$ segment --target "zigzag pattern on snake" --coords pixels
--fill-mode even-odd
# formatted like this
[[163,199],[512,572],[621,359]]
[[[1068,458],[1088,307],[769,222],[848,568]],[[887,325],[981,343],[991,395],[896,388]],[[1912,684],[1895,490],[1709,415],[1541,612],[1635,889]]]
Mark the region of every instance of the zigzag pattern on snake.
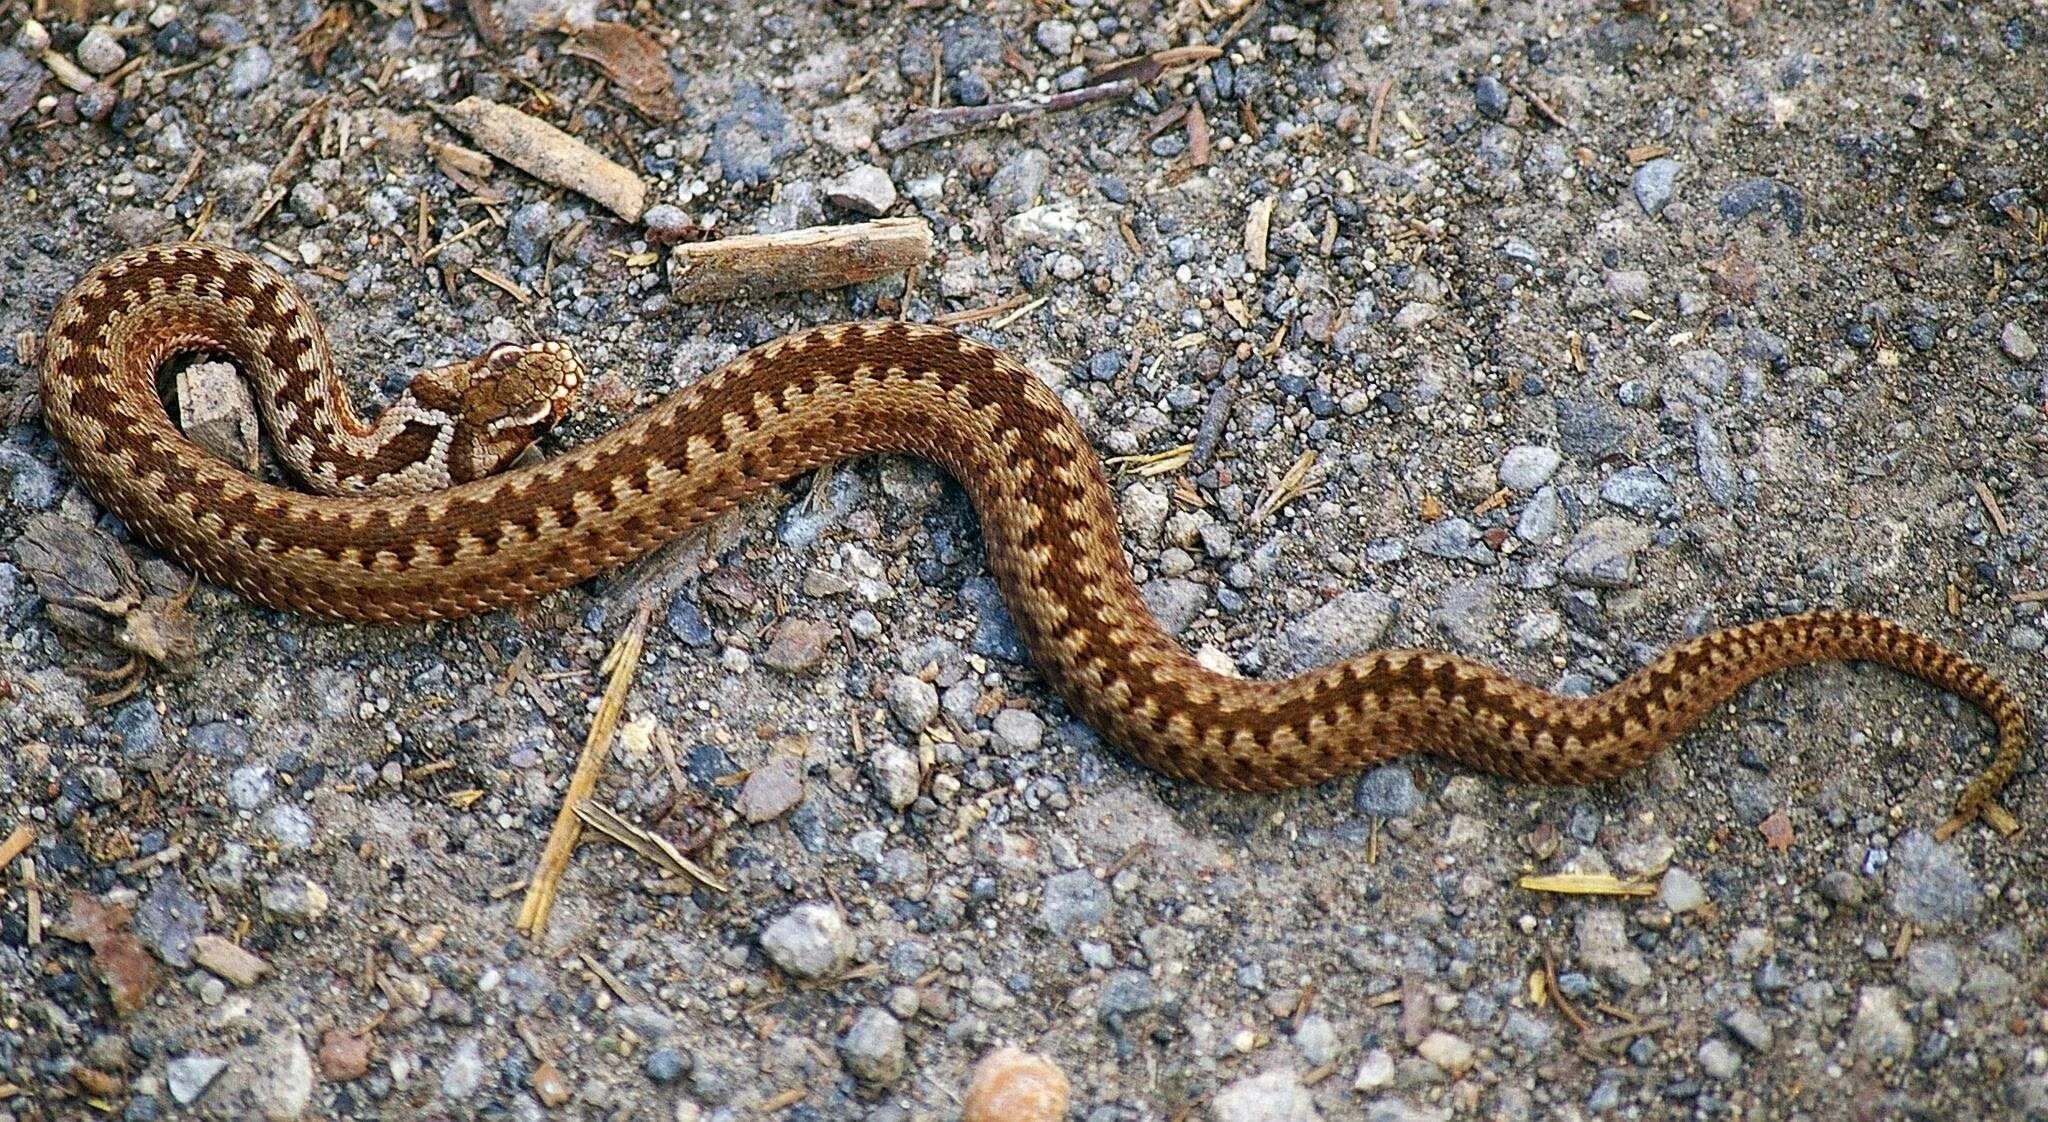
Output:
[[[602,437],[530,468],[502,466],[559,418],[582,370],[561,346],[498,347],[478,360],[428,372],[372,426],[355,419],[312,308],[280,274],[239,251],[193,243],[134,250],[95,268],[56,309],[41,371],[46,421],[83,486],[140,537],[204,577],[271,606],[328,617],[384,622],[453,618],[533,599],[624,563],[797,475],[852,457],[894,452],[931,459],[960,480],[982,520],[989,564],[1035,662],[1081,718],[1146,764],[1170,775],[1230,790],[1265,791],[1314,783],[1410,752],[1429,752],[1498,775],[1545,783],[1584,783],[1626,772],[1686,732],[1716,705],[1759,677],[1789,667],[1847,658],[1884,663],[1969,699],[1997,723],[1997,752],[1958,800],[1950,830],[1986,811],[2019,765],[2028,730],[2019,700],[1980,666],[1930,638],[1871,614],[1822,611],[1760,621],[1687,640],[1596,697],[1559,697],[1461,656],[1430,650],[1381,650],[1284,680],[1243,680],[1211,672],[1188,655],[1145,609],[1122,549],[1111,492],[1083,432],[1050,388],[1004,353],[937,328],[888,321],[819,328],[780,338],[746,354]],[[156,395],[154,376],[169,356],[194,350],[228,356],[252,383],[274,447],[318,495],[276,488],[221,462],[184,438]]]

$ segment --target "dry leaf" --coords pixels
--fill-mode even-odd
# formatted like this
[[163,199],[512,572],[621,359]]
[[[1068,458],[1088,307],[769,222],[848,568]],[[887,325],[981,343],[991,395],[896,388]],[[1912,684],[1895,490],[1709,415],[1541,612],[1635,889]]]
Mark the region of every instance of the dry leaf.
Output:
[[116,1013],[130,1015],[143,1007],[160,983],[161,972],[130,926],[131,908],[105,906],[84,893],[73,893],[65,920],[49,928],[56,936],[92,947],[94,972],[105,984]]
[[565,53],[594,62],[636,111],[653,122],[662,123],[675,121],[681,115],[671,72],[660,44],[646,33],[621,22],[599,22],[582,31],[562,47]]

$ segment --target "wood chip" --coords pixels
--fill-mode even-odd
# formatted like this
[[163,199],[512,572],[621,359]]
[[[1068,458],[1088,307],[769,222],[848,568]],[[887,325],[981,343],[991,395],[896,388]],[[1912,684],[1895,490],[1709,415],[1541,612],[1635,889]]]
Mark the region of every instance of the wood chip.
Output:
[[21,823],[11,832],[4,841],[0,841],[0,868],[10,864],[36,840],[37,834],[35,829],[30,823]]
[[638,222],[646,208],[647,185],[640,177],[555,126],[508,106],[473,96],[436,112],[449,124],[467,134],[479,147],[545,182],[583,194],[630,222]]
[[890,218],[857,224],[812,227],[784,233],[744,236],[680,245],[670,252],[669,277],[673,297],[680,302],[711,302],[786,292],[824,290],[861,283],[924,265],[932,255],[932,235],[929,223],[917,218]]
[[1645,898],[1657,895],[1657,886],[1641,881],[1625,881],[1608,874],[1566,874],[1525,875],[1517,880],[1517,887],[1531,891],[1581,895],[1607,895]]
[[2010,537],[2011,528],[1995,497],[1982,480],[1972,480],[1972,486],[1991,519],[2000,537]]
[[192,955],[194,961],[209,971],[241,988],[253,986],[270,968],[263,959],[232,941],[221,936],[209,933],[194,936]]
[[591,795],[603,770],[606,757],[636,671],[652,609],[643,605],[636,613],[599,669],[610,676],[581,754],[525,898],[517,922],[518,929],[536,938],[543,934],[556,889],[580,836],[581,821],[575,809]]
[[1185,466],[1192,457],[1194,449],[1193,444],[1183,444],[1161,452],[1112,457],[1105,462],[1107,466],[1128,470],[1139,476],[1150,477],[1168,474]]
[[1277,200],[1270,196],[1252,205],[1244,234],[1244,249],[1247,265],[1253,272],[1265,272],[1268,262],[1268,246],[1272,214]]

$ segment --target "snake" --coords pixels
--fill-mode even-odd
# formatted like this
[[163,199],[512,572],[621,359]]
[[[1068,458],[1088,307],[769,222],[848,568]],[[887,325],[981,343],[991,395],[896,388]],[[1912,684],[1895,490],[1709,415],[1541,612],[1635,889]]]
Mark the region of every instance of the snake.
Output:
[[[1603,781],[1638,767],[1755,679],[1792,667],[1847,660],[1884,664],[1972,702],[1997,726],[1990,763],[1962,789],[1944,835],[1981,816],[2008,831],[2017,825],[1994,799],[2019,768],[2029,733],[2021,700],[1982,666],[1931,637],[1875,614],[1818,609],[1727,627],[1680,641],[1604,690],[1584,697],[1554,693],[1463,655],[1432,649],[1375,649],[1286,678],[1246,678],[1204,666],[1149,611],[1122,545],[1114,493],[1082,427],[1054,388],[1009,354],[941,327],[902,321],[851,322],[796,331],[755,347],[596,438],[536,462],[513,463],[565,417],[587,372],[562,343],[496,344],[475,358],[425,370],[368,422],[352,409],[322,325],[301,291],[263,260],[227,247],[191,242],[131,249],[93,268],[55,307],[39,371],[45,422],[80,485],[136,536],[205,580],[278,610],[381,624],[454,619],[525,603],[619,567],[793,479],[851,458],[890,454],[925,458],[958,480],[980,519],[987,563],[1032,661],[1080,719],[1146,766],[1181,780],[1244,793],[1309,786],[1418,751],[1512,780],[1559,786]],[[304,488],[275,486],[188,440],[159,394],[156,379],[174,356],[225,357],[248,384],[271,447]]]

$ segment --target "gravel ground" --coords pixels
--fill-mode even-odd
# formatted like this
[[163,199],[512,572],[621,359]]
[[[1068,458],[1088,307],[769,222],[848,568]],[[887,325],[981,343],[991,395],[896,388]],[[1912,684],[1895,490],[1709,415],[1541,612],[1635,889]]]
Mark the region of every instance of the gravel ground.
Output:
[[[1595,4],[1117,2],[595,6],[659,41],[681,115],[653,124],[550,26],[591,20],[595,0],[498,0],[498,45],[449,0],[274,3],[35,0],[0,13],[0,387],[21,386],[56,295],[109,252],[202,229],[286,267],[321,311],[362,401],[385,400],[417,368],[539,333],[572,340],[600,377],[562,448],[753,344],[813,322],[1004,308],[963,328],[1026,357],[1118,457],[1125,539],[1154,609],[1210,663],[1270,675],[1381,643],[1451,647],[1569,692],[1597,689],[1690,632],[1813,605],[1878,609],[1945,638],[2036,698],[2047,696],[2048,365],[2043,283],[2048,20],[2037,5]],[[2048,894],[2031,764],[2007,799],[2027,832],[1929,835],[1987,748],[1987,723],[1940,693],[1871,667],[1802,670],[1754,687],[1645,771],[1587,791],[1516,786],[1418,760],[1280,798],[1231,796],[1159,779],[1099,744],[1022,662],[961,491],[917,463],[857,462],[741,512],[629,573],[481,620],[396,630],[317,625],[202,587],[189,608],[197,667],[107,709],[87,704],[109,655],[63,637],[25,570],[29,521],[110,529],[32,420],[0,438],[0,826],[33,830],[0,886],[0,1119],[221,1117],[954,1119],[980,1057],[1015,1043],[1065,1071],[1075,1120],[2048,1117]],[[890,213],[930,219],[939,254],[906,295],[900,282],[712,307],[673,302],[654,233],[506,167],[467,170],[432,108],[473,93],[526,108],[637,171],[665,220],[747,234]],[[542,940],[511,923],[603,686],[598,665],[649,586],[661,599],[600,799],[694,851],[730,891],[653,883],[653,866],[602,843],[577,853]],[[875,139],[912,109],[1076,88],[1114,59],[1206,42],[1225,52],[1119,100],[884,154]],[[1517,886],[1526,872],[1610,873],[1648,883],[1647,897],[1561,896]],[[138,549],[142,582],[174,590],[182,578]]]

